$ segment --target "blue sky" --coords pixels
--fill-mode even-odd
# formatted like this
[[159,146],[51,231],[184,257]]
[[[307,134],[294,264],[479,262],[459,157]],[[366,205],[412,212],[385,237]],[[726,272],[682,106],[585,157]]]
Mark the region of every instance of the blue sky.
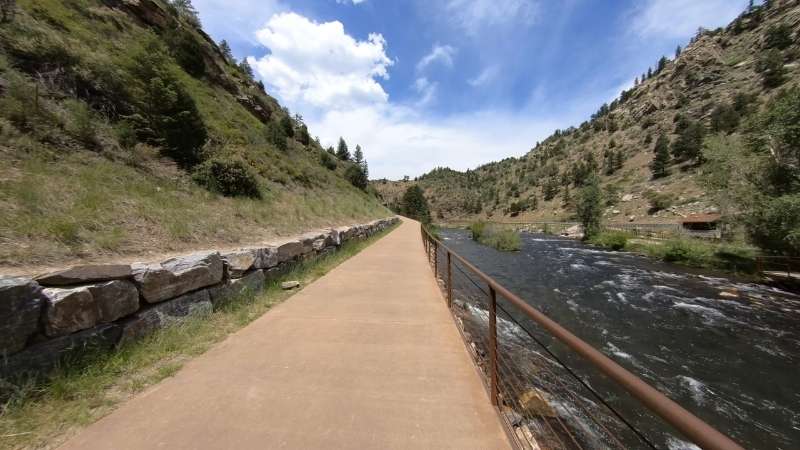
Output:
[[629,85],[662,55],[672,56],[677,45],[684,45],[700,26],[711,28],[725,25],[745,8],[747,0],[227,0],[193,0],[205,29],[217,40],[227,39],[237,58],[247,58],[270,92],[294,113],[302,113],[312,133],[328,146],[343,136],[352,147],[361,143],[370,164],[370,178],[416,176],[440,165],[464,170],[489,161],[523,154],[557,128],[575,126]]

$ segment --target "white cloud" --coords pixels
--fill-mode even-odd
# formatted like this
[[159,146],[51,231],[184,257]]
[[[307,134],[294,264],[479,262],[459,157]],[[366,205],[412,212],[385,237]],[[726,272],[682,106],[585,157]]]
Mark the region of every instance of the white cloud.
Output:
[[457,25],[469,33],[476,34],[484,27],[490,27],[514,25],[529,26],[535,22],[539,13],[539,7],[538,0],[449,0],[446,4],[446,11]]
[[367,0],[336,0],[337,3],[342,4],[353,3],[351,4],[357,5],[362,3],[366,1]]
[[419,95],[419,100],[414,104],[418,108],[423,108],[430,105],[435,100],[438,87],[438,83],[429,81],[426,77],[421,77],[416,79],[413,87]]
[[388,102],[388,95],[375,78],[389,79],[388,68],[394,63],[386,54],[386,42],[381,34],[370,34],[366,41],[359,41],[345,33],[343,24],[338,21],[317,23],[295,13],[281,13],[271,17],[265,26],[256,32],[257,40],[271,51],[261,58],[249,57],[248,60],[263,80],[285,101],[297,107],[307,106],[324,109],[345,109],[357,106]]
[[468,84],[474,87],[478,87],[489,83],[494,80],[499,73],[499,66],[489,66],[482,70],[480,74],[473,78],[467,80]]
[[435,44],[429,53],[422,58],[418,63],[416,68],[419,73],[432,64],[439,63],[449,68],[453,66],[453,57],[456,53],[456,49],[449,45],[443,45]]
[[699,27],[712,28],[726,25],[743,11],[747,4],[747,0],[648,0],[638,5],[633,11],[630,18],[631,30],[642,37],[654,36],[664,38],[684,38],[693,34]]
[[348,142],[361,145],[369,162],[371,178],[383,178],[398,179],[405,175],[417,176],[438,166],[447,166],[461,171],[512,155],[520,156],[526,153],[536,141],[544,138],[556,128],[563,127],[564,123],[547,120],[535,120],[505,111],[487,111],[465,114],[433,120],[419,113],[416,109],[390,105],[378,105],[345,111],[332,111],[315,120],[310,121],[310,128],[322,136],[324,145],[333,145],[340,135],[345,136]]

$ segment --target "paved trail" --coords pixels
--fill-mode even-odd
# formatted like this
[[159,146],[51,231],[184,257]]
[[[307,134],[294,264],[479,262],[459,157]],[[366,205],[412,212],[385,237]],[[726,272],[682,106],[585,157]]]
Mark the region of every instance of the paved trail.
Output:
[[174,376],[142,393],[65,444],[64,449],[224,449],[275,448],[300,449],[409,449],[488,449],[510,447],[427,265],[417,222],[405,221],[400,227],[189,364]]

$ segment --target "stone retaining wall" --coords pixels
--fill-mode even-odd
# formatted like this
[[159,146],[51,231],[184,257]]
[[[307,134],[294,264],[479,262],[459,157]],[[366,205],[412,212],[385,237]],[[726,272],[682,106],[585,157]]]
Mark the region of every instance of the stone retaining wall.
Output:
[[54,367],[65,355],[90,349],[99,350],[108,349],[141,337],[163,326],[194,314],[209,312],[245,291],[258,291],[267,282],[286,271],[292,263],[332,251],[351,239],[367,237],[398,222],[399,218],[393,217],[364,224],[312,232],[288,239],[226,252],[211,251],[197,252],[156,263],[137,263],[130,265],[85,265],[32,278],[0,277],[0,379],[12,379],[23,375],[41,373]]

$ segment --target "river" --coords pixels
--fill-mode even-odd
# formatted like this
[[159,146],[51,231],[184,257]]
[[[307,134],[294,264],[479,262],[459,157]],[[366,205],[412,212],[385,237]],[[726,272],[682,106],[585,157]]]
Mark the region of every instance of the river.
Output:
[[[748,448],[787,449],[800,447],[800,297],[771,287],[733,280],[716,274],[682,268],[631,254],[598,250],[577,241],[553,236],[523,233],[520,252],[500,252],[472,241],[467,231],[447,229],[440,232],[445,244],[522,298],[704,420]],[[609,447],[609,435],[625,448],[644,448],[648,447],[576,382],[523,331],[502,313],[499,325],[502,365],[540,390],[550,393],[548,409],[554,417],[545,420],[567,422],[574,437],[552,436],[553,442],[579,441],[582,446],[597,448]],[[502,300],[498,303],[521,325],[591,386],[658,448],[682,449],[694,447],[639,406],[639,404]],[[454,275],[455,298],[459,304],[468,334],[484,333],[486,321],[485,295],[456,268]],[[544,430],[549,422],[532,425]],[[593,422],[587,415],[602,416]],[[543,370],[543,365],[553,365],[552,370]]]

